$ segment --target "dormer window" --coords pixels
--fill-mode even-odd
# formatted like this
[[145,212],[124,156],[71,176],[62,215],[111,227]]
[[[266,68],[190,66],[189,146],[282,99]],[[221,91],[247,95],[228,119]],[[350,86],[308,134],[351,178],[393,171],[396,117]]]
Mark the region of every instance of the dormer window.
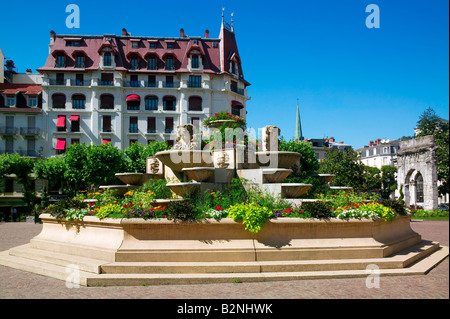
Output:
[[132,41],[132,48],[139,48],[139,42],[137,41]]
[[112,64],[112,62],[111,53],[107,52],[105,53],[104,54],[104,61],[103,65],[106,66],[111,66]]
[[167,57],[166,60],[165,66],[165,70],[172,70],[176,69],[174,67],[174,62],[172,57]]
[[231,63],[231,72],[232,74],[236,74],[236,64],[233,60]]
[[174,43],[167,43],[167,49],[173,49],[174,47]]
[[148,60],[148,70],[154,70],[158,69],[156,67],[156,58],[154,57],[150,57]]
[[193,55],[191,58],[191,67],[193,68],[197,68],[195,69],[199,68],[199,56],[197,55]]
[[157,43],[155,42],[150,42],[150,48],[152,49],[156,49],[157,45]]
[[78,68],[85,68],[85,57],[81,55],[82,56],[77,56],[76,59],[76,63],[75,67]]
[[79,47],[80,45],[80,41],[78,40],[67,40],[66,42],[66,46],[69,47]]
[[137,57],[133,57],[131,60],[131,68],[132,70],[136,70],[139,69],[139,61]]
[[55,67],[60,68],[64,68],[65,66],[65,56],[63,55],[57,55]]

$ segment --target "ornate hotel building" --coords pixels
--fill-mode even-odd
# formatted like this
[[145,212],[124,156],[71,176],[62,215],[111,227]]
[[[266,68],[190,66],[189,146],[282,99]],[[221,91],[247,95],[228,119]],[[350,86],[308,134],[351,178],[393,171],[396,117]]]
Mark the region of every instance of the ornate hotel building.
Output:
[[64,152],[72,143],[99,144],[109,142],[122,150],[134,142],[146,144],[154,140],[165,141],[170,145],[174,143],[177,125],[190,123],[197,125],[216,112],[225,111],[246,117],[247,88],[250,84],[245,80],[233,28],[222,22],[219,38],[210,38],[208,29],[202,37],[188,37],[181,28],[179,37],[170,38],[133,36],[124,28],[121,35],[106,34],[97,36],[87,36],[61,35],[51,32],[48,57],[44,66],[37,70],[42,76],[42,137],[45,141],[43,153],[46,157]]

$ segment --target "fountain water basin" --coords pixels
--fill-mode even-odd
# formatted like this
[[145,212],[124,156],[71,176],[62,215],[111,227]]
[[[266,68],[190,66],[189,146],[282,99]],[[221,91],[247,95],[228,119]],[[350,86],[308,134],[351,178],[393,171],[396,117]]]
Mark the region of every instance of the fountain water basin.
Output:
[[165,165],[175,172],[182,172],[182,168],[208,167],[213,167],[212,155],[210,151],[194,150],[171,150],[167,151],[162,151],[155,154],[156,159],[157,158]]
[[170,188],[172,192],[179,196],[184,197],[188,197],[191,195],[195,194],[200,188],[201,183],[195,182],[186,182],[184,183],[167,183],[166,186]]
[[192,168],[184,168],[183,167],[182,172],[186,174],[188,177],[197,182],[201,182],[212,181],[214,177],[215,169],[214,167],[194,167]]
[[264,168],[263,170],[262,168],[263,177],[263,181],[266,183],[280,183],[286,179],[293,171],[291,169],[283,168]]
[[301,154],[296,152],[276,151],[264,151],[262,152],[256,152],[257,163],[263,167],[270,166],[268,167],[284,168],[289,169],[293,166],[299,163],[300,157],[301,159]]
[[282,183],[281,186],[281,197],[284,198],[298,198],[308,192],[309,189],[313,186],[312,184],[294,183]]

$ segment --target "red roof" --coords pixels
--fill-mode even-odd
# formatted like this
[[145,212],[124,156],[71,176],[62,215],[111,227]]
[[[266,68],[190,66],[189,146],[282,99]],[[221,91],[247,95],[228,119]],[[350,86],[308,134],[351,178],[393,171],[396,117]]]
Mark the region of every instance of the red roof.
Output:
[[42,88],[40,84],[19,84],[4,83],[0,84],[0,93],[9,94],[16,94],[20,92],[21,92],[28,95],[36,95],[41,93],[42,92]]
[[[198,50],[202,56],[204,71],[206,73],[229,73],[229,57],[233,55],[239,57],[234,33],[222,27],[219,38],[218,39],[208,38],[191,38],[187,37],[169,38],[140,37],[124,35],[118,36],[114,35],[94,36],[76,36],[80,39],[80,46],[66,46],[67,36],[61,35],[55,35],[54,43],[51,47],[51,51],[44,66],[37,71],[43,72],[52,70],[65,71],[76,71],[75,64],[77,55],[82,54],[86,56],[85,63],[85,71],[98,70],[102,50],[107,47],[111,48],[115,54],[116,70],[147,73],[163,72],[169,72],[164,69],[164,59],[166,54],[172,54],[174,58],[174,62],[177,72],[187,72],[188,59],[189,53],[193,50]],[[133,54],[141,59],[147,59],[150,54],[154,54],[157,58],[157,70],[147,70],[146,63],[139,63],[141,69],[135,70],[131,70],[131,63],[130,58]],[[56,59],[53,53],[63,51],[66,56],[66,68],[54,68]],[[241,79],[247,86],[251,84],[243,79],[242,67],[238,63],[238,68]],[[173,47],[172,49],[167,48],[167,43],[172,43]],[[138,44],[137,48],[132,45],[133,42]],[[155,48],[150,47],[151,44],[156,44]]]

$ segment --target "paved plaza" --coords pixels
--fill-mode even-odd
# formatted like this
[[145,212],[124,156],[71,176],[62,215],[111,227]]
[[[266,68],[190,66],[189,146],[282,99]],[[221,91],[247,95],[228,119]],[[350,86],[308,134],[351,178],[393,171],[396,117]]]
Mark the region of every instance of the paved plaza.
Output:
[[[128,299],[133,298],[156,299],[327,299],[401,299],[405,298],[420,299],[449,299],[449,261],[447,257],[426,275],[380,277],[380,288],[366,288],[366,278],[301,280],[272,282],[215,284],[123,287],[91,287],[67,288],[64,281],[54,279],[6,267],[0,265],[0,299]],[[24,223],[0,223],[0,252],[16,246],[28,243],[30,239],[39,234],[42,228],[42,224]],[[412,229],[421,235],[423,239],[437,241],[443,246],[449,246],[449,221],[411,221]]]

